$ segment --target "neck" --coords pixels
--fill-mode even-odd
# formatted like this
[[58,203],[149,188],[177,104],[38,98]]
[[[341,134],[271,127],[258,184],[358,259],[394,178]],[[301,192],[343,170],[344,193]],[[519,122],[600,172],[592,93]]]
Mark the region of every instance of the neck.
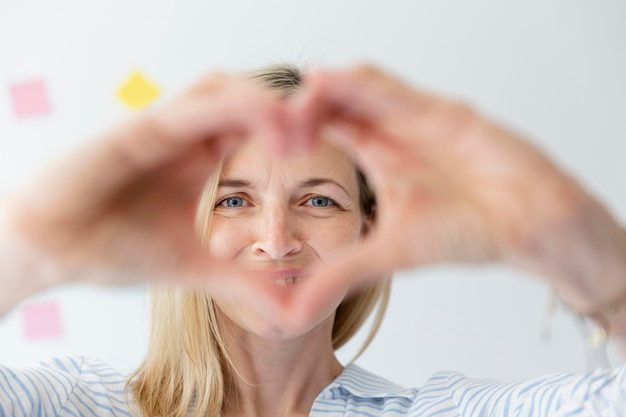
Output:
[[259,417],[308,416],[314,401],[321,391],[335,379],[343,370],[334,353],[331,338],[333,321],[332,317],[319,326],[298,338],[286,341],[265,340],[243,330],[232,322],[226,324],[224,331],[226,347],[235,369],[227,373],[223,417],[236,416]]

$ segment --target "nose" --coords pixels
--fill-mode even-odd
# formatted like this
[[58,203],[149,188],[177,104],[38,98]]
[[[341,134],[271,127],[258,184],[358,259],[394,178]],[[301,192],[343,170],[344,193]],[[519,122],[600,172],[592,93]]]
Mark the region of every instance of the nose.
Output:
[[276,203],[276,205],[266,206],[260,214],[258,225],[254,242],[251,247],[254,255],[270,258],[272,260],[279,260],[292,255],[299,253],[302,249],[303,244],[299,236],[295,219],[294,214],[290,212],[289,208]]

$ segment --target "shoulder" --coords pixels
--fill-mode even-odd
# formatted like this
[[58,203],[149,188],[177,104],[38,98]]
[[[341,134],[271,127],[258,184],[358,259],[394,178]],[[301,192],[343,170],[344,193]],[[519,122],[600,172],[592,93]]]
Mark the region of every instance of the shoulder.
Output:
[[321,393],[314,405],[311,416],[353,415],[406,417],[413,416],[500,416],[507,415],[530,416],[550,416],[556,413],[569,413],[573,416],[604,416],[608,412],[626,409],[626,366],[617,369],[599,370],[583,375],[555,374],[519,383],[504,383],[486,379],[469,378],[457,372],[444,371],[434,374],[422,388],[403,388],[369,372],[355,365],[349,365],[339,377]]
[[93,358],[78,356],[63,356],[42,361],[24,368],[16,368],[0,367],[0,408],[9,415],[19,416],[34,415],[68,416],[75,415],[130,416],[125,399],[125,390],[126,378],[111,367]]
[[437,373],[431,377],[420,391],[419,406],[453,410],[461,415],[488,415],[550,416],[560,413],[575,416],[604,416],[611,412],[626,409],[626,366],[614,369],[598,369],[586,374],[557,373],[515,383],[505,383],[488,379],[470,378],[460,373],[447,371]]

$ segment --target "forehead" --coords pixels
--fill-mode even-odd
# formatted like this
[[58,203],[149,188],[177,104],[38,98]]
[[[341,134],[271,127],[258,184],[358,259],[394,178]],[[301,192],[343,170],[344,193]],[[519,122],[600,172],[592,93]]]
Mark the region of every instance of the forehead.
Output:
[[358,180],[354,163],[346,153],[324,140],[311,152],[306,154],[281,157],[274,155],[264,144],[254,140],[249,140],[223,161],[221,177],[226,178],[240,178],[254,181],[265,182],[277,177],[286,179],[299,180],[315,177],[328,177],[349,185],[356,185]]

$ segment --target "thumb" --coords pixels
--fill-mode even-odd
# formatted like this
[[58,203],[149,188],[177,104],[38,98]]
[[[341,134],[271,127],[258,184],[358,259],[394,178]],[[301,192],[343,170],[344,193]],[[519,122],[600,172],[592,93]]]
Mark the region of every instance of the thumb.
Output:
[[384,279],[388,278],[392,269],[391,263],[381,256],[381,252],[378,248],[379,244],[373,241],[368,241],[355,250],[343,253],[334,261],[323,266],[307,278],[303,283],[303,288],[293,300],[293,304],[290,309],[291,316],[295,322],[304,323],[313,318],[324,305],[327,299],[334,298],[336,294],[357,291],[363,287]]

